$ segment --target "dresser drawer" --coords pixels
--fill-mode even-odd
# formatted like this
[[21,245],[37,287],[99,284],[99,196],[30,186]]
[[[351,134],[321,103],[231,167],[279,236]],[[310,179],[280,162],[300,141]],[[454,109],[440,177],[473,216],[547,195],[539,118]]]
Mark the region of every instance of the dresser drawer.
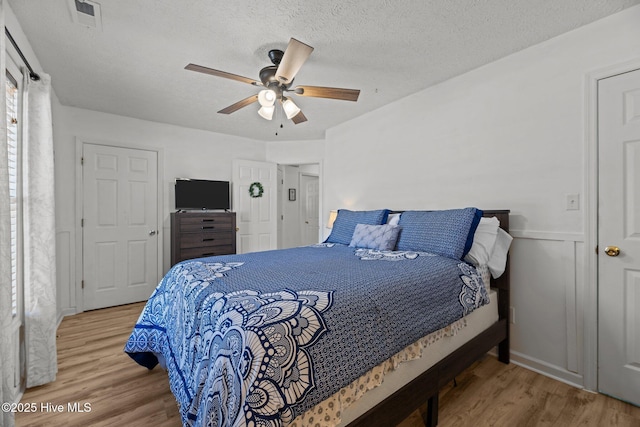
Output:
[[232,223],[232,218],[228,215],[214,217],[200,216],[191,216],[182,218],[181,217],[180,226],[180,232],[185,233],[207,233],[220,230],[228,231],[231,227]]
[[196,233],[183,234],[179,244],[181,249],[203,247],[209,247],[225,245],[231,245],[234,238],[233,233],[228,230],[219,230],[218,232]]
[[232,215],[226,214],[215,215],[199,214],[190,214],[186,215],[182,215],[180,219],[181,226],[196,225],[219,224],[230,225],[233,219]]
[[182,233],[205,233],[224,232],[228,232],[230,228],[229,225],[217,224],[212,224],[204,223],[202,224],[181,224],[180,231]]
[[206,257],[220,255],[224,255],[232,253],[231,248],[228,244],[227,246],[201,247],[185,249],[181,250],[180,255],[180,261],[188,259]]

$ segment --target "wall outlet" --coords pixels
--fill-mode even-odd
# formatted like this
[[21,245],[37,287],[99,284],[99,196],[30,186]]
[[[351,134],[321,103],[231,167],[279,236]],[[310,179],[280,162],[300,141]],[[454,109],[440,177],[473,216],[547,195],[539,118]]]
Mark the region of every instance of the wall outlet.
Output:
[[514,307],[510,307],[509,310],[509,323],[511,324],[515,324],[515,309]]
[[566,197],[566,210],[579,210],[580,208],[580,195],[578,194],[567,194]]

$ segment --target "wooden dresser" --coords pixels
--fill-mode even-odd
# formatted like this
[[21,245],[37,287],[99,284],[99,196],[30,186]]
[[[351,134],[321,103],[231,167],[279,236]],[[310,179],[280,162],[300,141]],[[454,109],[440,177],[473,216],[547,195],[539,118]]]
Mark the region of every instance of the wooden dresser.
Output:
[[236,217],[234,212],[177,212],[171,213],[171,266],[183,260],[217,255],[236,254]]

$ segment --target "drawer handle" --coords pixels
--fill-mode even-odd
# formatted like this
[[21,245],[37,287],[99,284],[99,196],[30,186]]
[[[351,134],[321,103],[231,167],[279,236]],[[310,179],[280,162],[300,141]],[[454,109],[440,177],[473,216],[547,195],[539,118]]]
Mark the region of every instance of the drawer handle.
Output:
[[202,254],[202,256],[213,256],[216,254],[214,253],[206,253]]
[[216,220],[214,219],[203,219],[202,222],[213,222]]
[[212,241],[216,240],[213,238],[205,238],[207,239],[202,239],[203,242]]
[[213,229],[216,227],[214,226],[203,226],[202,229]]

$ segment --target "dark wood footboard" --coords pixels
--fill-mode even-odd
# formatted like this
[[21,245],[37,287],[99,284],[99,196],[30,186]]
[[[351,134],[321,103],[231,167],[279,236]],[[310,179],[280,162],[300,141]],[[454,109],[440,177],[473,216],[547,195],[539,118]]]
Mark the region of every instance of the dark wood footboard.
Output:
[[[423,416],[426,427],[435,427],[438,422],[438,396],[439,390],[494,347],[498,346],[498,359],[504,363],[509,363],[509,315],[510,293],[509,260],[502,276],[496,280],[492,279],[491,286],[498,289],[498,321],[474,338],[437,363],[422,374],[351,423],[348,427],[387,427],[396,425],[427,402],[427,413]],[[500,227],[509,232],[509,210],[489,210],[484,212],[485,217],[497,217],[500,222]]]

